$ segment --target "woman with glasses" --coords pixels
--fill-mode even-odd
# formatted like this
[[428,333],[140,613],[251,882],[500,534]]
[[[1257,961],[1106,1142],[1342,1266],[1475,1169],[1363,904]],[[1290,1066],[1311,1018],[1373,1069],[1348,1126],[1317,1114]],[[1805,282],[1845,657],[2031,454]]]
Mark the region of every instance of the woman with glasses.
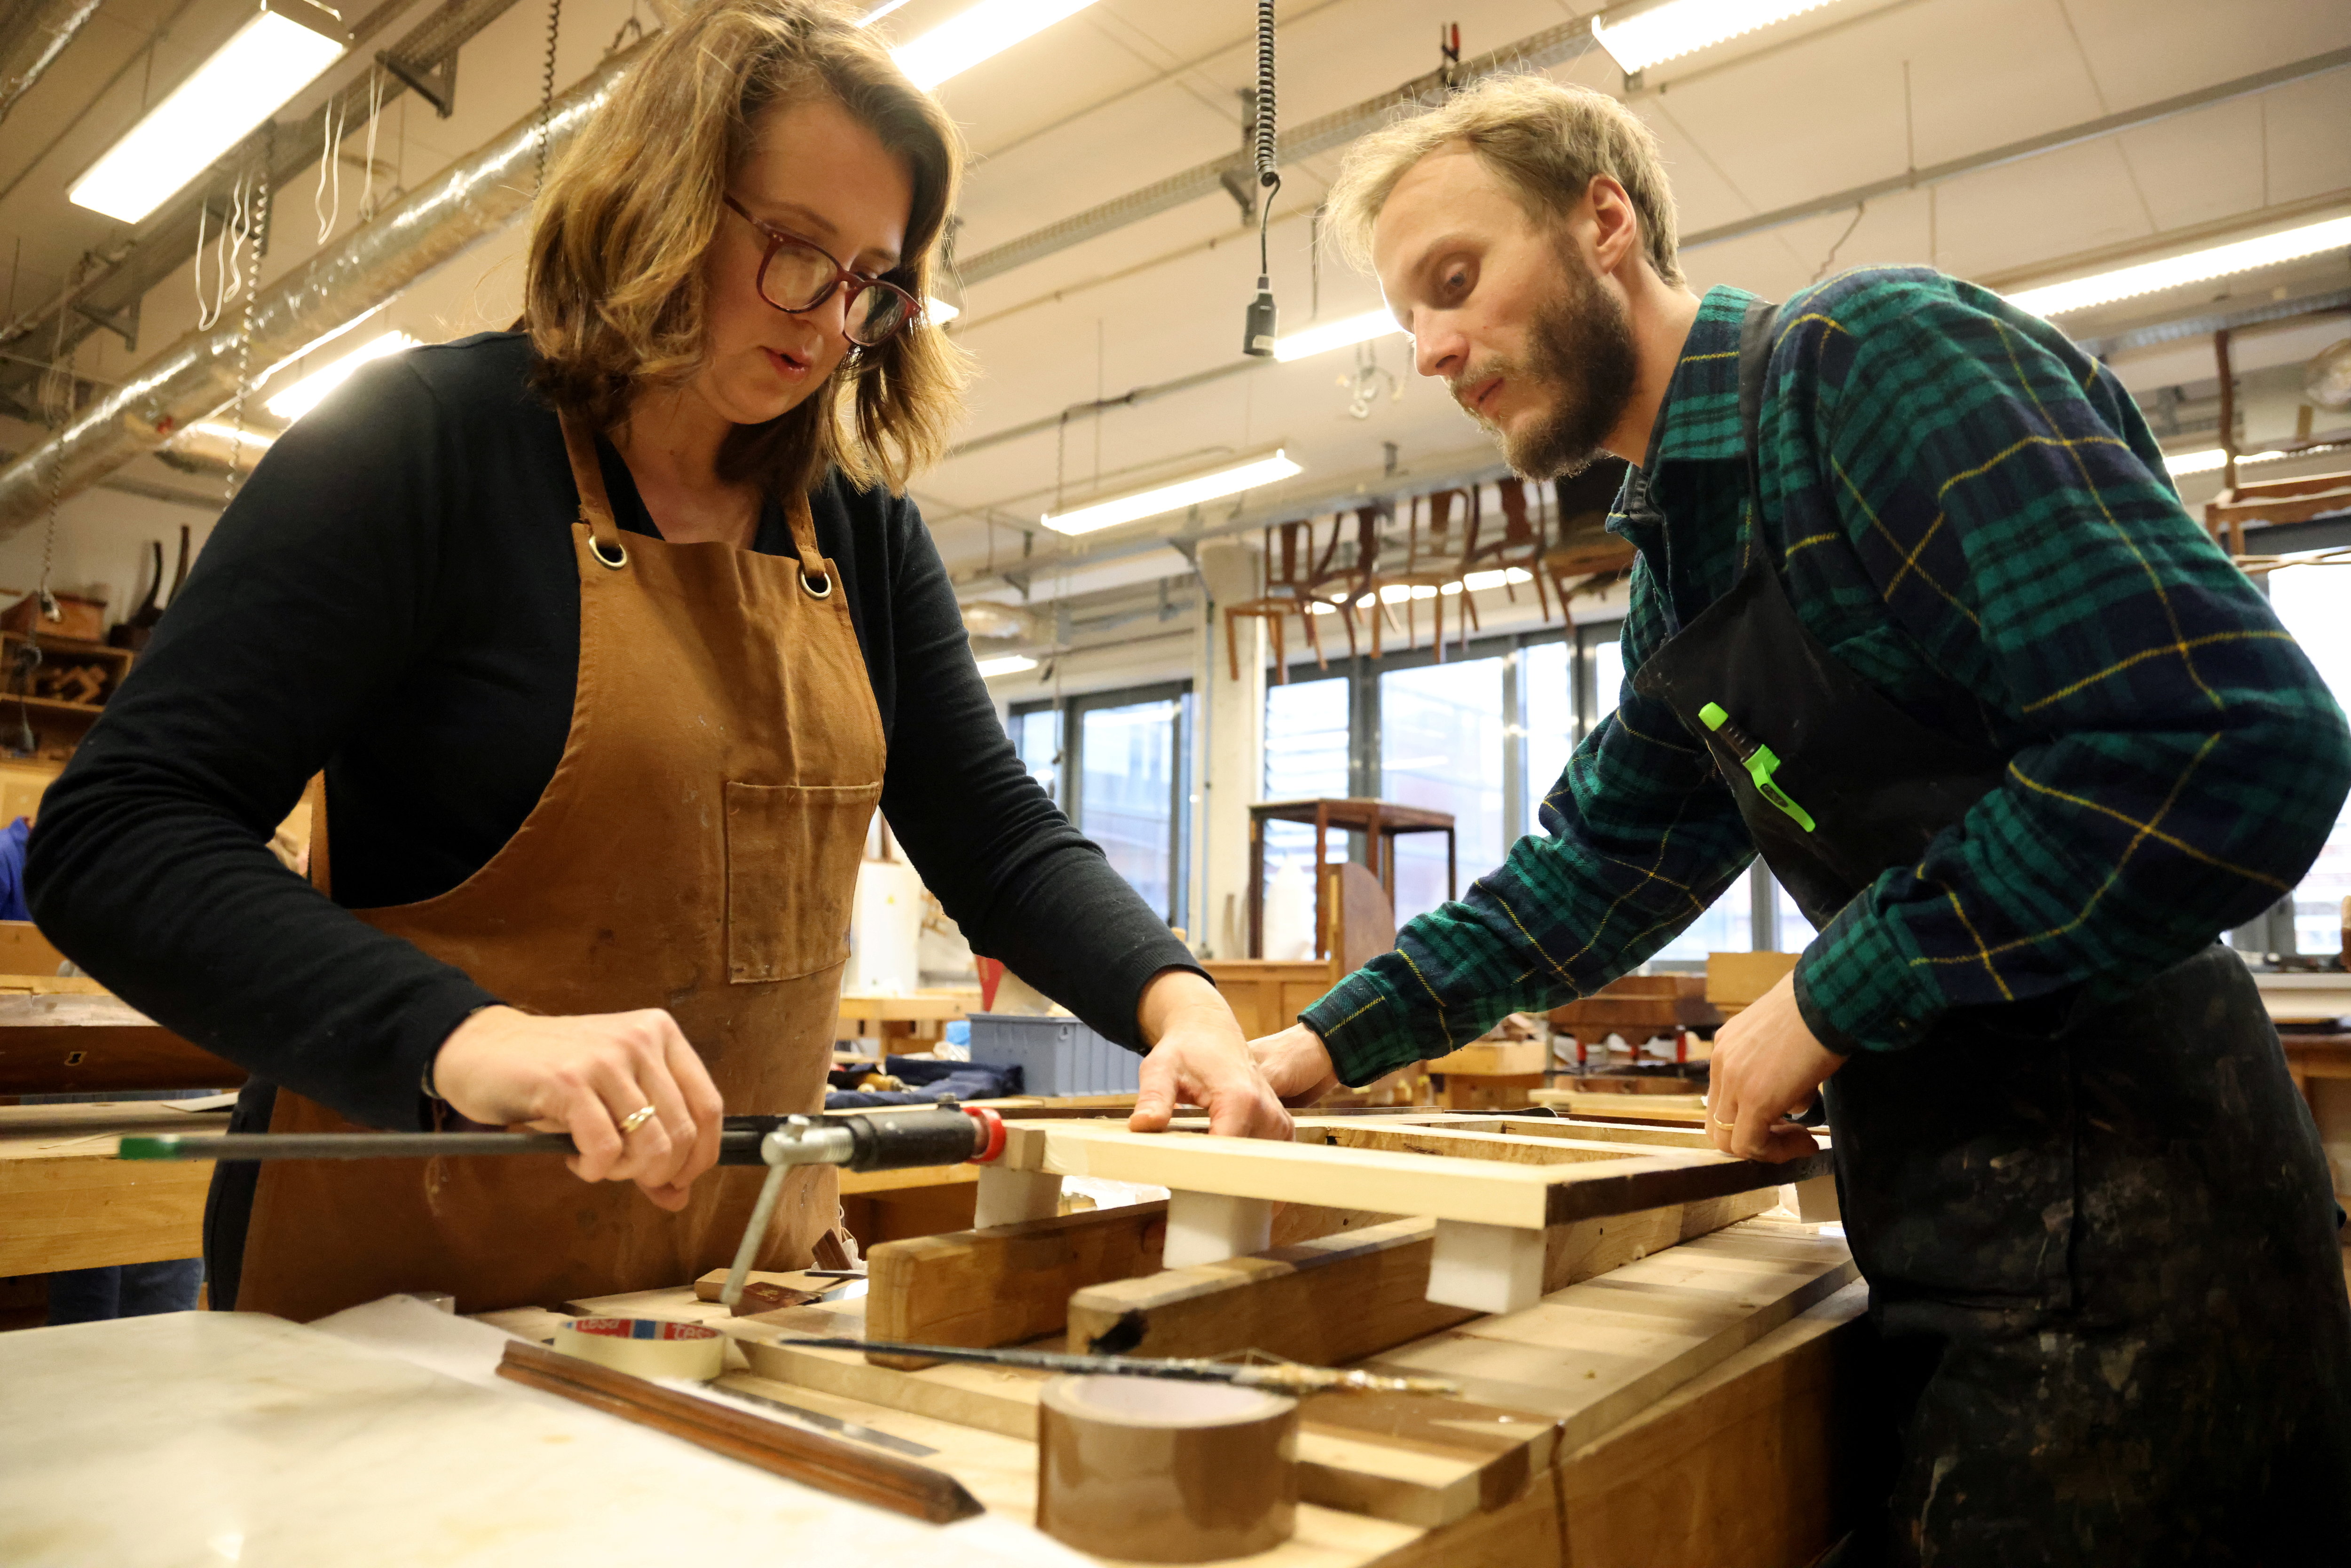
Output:
[[[683,1283],[730,1258],[760,1173],[712,1167],[722,1111],[793,1113],[820,1106],[857,869],[876,808],[970,940],[1117,1040],[1169,1049],[1146,1068],[1147,1098],[1206,1100],[1223,1131],[1286,1129],[1228,1010],[1173,936],[1029,779],[1003,735],[965,638],[953,589],[904,486],[939,453],[956,412],[962,357],[922,312],[960,171],[953,126],[847,9],[815,0],[707,0],[655,42],[548,176],[530,243],[523,329],[411,350],[361,372],[281,437],[231,507],[142,659],[46,801],[27,871],[37,921],[84,968],[157,1020],[253,1072],[235,1121],[241,1131],[525,1124],[572,1134],[576,1159],[275,1163],[220,1168],[206,1221],[212,1301],[306,1319],[394,1291],[450,1291],[466,1312]],[[839,1218],[831,1172],[804,1170],[786,1187],[758,1266],[804,1266]],[[306,884],[270,855],[270,833],[322,772],[326,814]]]

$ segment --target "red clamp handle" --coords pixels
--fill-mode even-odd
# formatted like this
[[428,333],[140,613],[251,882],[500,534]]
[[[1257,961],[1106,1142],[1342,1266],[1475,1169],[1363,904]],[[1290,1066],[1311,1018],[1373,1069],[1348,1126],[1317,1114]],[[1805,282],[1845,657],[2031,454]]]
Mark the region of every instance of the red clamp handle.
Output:
[[981,1151],[972,1155],[967,1163],[984,1164],[995,1162],[1001,1155],[1007,1145],[1008,1136],[1003,1119],[991,1108],[966,1105],[961,1108],[966,1114],[979,1122],[986,1132],[986,1142]]

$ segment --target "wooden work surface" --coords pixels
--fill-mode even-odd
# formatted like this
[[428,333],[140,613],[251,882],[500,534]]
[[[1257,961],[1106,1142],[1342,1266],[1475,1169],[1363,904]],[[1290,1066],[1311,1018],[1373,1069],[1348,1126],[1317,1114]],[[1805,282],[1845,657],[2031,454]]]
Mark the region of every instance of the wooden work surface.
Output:
[[[1864,1298],[1844,1244],[1807,1227],[1767,1218],[1733,1226],[1552,1292],[1529,1312],[1468,1321],[1372,1359],[1374,1365],[1452,1375],[1466,1382],[1465,1399],[1360,1401],[1327,1395],[1308,1402],[1299,1445],[1304,1495],[1296,1538],[1249,1563],[1262,1568],[1444,1568],[1470,1563],[1550,1568],[1737,1563],[1745,1568],[1800,1568],[1834,1541],[1847,1429],[1842,1420]],[[1027,1522],[1033,1504],[1036,1404],[1044,1375],[955,1363],[902,1372],[851,1353],[793,1348],[799,1334],[862,1334],[865,1303],[851,1300],[740,1319],[682,1288],[574,1303],[577,1308],[707,1323],[737,1338],[745,1370],[723,1382],[925,1443],[989,1509]],[[528,1310],[487,1317],[525,1338],[550,1335],[559,1314]]]
[[154,1102],[0,1107],[0,1277],[196,1257],[201,1251],[201,1218],[213,1166],[207,1162],[122,1162],[113,1158],[118,1137],[136,1134],[208,1134],[226,1130],[226,1113],[186,1113]]

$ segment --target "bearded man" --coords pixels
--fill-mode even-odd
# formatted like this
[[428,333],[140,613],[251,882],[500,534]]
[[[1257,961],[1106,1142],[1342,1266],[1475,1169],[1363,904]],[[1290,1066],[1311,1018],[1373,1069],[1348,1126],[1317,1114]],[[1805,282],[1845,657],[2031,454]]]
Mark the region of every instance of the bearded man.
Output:
[[1416,356],[1530,477],[1573,474],[1604,450],[1635,463],[1609,525],[1636,545],[1619,706],[1582,745],[1507,862],[1254,1050],[1273,1087],[1295,1103],[1453,1049],[1509,1014],[1583,997],[1644,961],[1725,891],[1759,851],[1819,930],[1785,981],[1719,1031],[1711,1062],[1712,1136],[1724,1151],[1777,1160],[1816,1146],[1790,1116],[1825,1096],[1846,1231],[1871,1291],[1880,1387],[1899,1423],[1901,1460],[1874,1547],[1902,1562],[1974,1564],[2289,1563],[2340,1553],[2351,1533],[2351,1329],[2326,1165],[2250,975],[2215,936],[2273,904],[2311,865],[2351,784],[2351,737],[2336,703],[2253,587],[2183,511],[2147,427],[2116,378],[2048,323],[1926,268],[1859,268],[1771,306],[1737,288],[1687,289],[1655,140],[1614,99],[1531,78],[1490,81],[1355,145],[1328,205],[1340,243],[1370,260]]

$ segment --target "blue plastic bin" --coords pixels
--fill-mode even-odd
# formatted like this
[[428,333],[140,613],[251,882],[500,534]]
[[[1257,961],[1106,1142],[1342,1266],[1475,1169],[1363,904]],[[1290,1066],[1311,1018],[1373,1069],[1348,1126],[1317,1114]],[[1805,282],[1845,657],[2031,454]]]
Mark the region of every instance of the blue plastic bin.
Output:
[[1055,1096],[1133,1092],[1138,1089],[1141,1057],[1070,1017],[977,1013],[970,1016],[970,1060],[977,1063],[1020,1067],[1023,1074],[1023,1092],[1032,1095]]

